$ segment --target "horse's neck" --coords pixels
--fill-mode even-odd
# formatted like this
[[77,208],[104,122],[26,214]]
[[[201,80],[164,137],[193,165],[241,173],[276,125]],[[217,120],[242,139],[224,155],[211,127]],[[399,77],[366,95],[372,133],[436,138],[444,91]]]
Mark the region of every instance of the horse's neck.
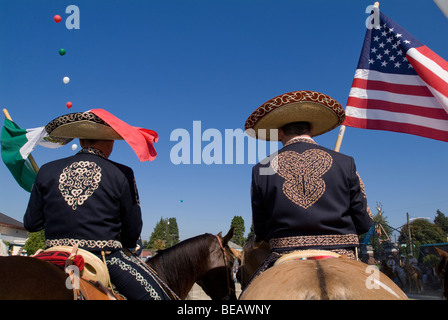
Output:
[[[193,259],[194,255],[181,252],[174,247],[171,247],[170,252],[166,251],[162,251],[146,262],[156,271],[158,275],[168,286],[172,290],[182,299],[185,299],[196,281],[198,281],[203,275],[205,262],[200,265]],[[204,254],[204,260],[206,257]]]

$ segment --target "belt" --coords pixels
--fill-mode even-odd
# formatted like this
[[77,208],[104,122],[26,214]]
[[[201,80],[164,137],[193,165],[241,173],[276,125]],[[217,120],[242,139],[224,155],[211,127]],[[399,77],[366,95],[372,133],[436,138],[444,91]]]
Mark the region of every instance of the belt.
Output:
[[286,248],[307,247],[338,247],[342,246],[346,247],[357,246],[359,245],[358,234],[346,234],[344,235],[318,235],[302,236],[298,236],[275,238],[270,239],[269,243],[271,249],[282,249]]

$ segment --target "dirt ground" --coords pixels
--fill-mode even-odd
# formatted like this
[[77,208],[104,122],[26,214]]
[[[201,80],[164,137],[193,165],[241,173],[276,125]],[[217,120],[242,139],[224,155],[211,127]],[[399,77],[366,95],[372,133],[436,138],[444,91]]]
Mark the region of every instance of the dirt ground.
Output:
[[[196,284],[195,283],[192,289],[189,293],[186,299],[187,300],[211,300],[209,296]],[[236,297],[238,298],[241,292],[241,287],[239,283],[237,283],[235,284],[236,290]]]

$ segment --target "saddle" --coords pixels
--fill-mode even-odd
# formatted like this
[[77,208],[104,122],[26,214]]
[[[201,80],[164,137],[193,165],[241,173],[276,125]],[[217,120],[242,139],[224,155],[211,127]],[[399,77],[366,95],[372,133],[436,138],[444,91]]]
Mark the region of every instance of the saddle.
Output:
[[[109,272],[105,263],[92,253],[83,249],[79,249],[77,245],[73,247],[67,246],[57,246],[49,248],[42,252],[39,252],[34,255],[35,258],[42,259],[63,267],[65,271],[69,276],[74,293],[75,300],[85,299],[88,300],[123,300],[122,296],[115,294],[112,290],[112,284],[110,283]],[[78,267],[77,272],[74,272],[72,266]]]
[[341,257],[341,255],[331,251],[325,250],[298,250],[284,255],[279,258],[274,264],[274,265],[278,265],[286,262],[300,260],[316,260],[328,258],[336,258]]

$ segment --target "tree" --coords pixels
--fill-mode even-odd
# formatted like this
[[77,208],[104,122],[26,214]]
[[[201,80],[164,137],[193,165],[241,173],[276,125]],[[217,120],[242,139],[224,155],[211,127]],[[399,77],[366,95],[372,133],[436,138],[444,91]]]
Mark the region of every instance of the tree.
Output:
[[170,218],[168,219],[167,236],[166,240],[167,244],[167,247],[169,247],[179,243],[179,231],[176,218]]
[[244,245],[246,240],[244,236],[245,228],[244,223],[244,219],[240,216],[234,216],[231,222],[231,227],[234,227],[234,231],[233,236],[231,240],[236,244],[242,246]]
[[161,217],[160,221],[156,225],[151,235],[146,247],[150,249],[157,250],[167,248],[179,242],[179,232],[176,218],[168,218],[164,219]]
[[375,223],[376,227],[376,233],[380,238],[381,242],[386,241],[390,241],[390,236],[394,230],[389,226],[387,221],[388,217],[384,215],[383,207],[381,203],[377,203],[377,213],[373,218],[373,222]]
[[439,210],[437,210],[437,214],[435,218],[434,219],[434,223],[440,227],[445,233],[446,234],[448,234],[448,217],[447,217]]
[[252,222],[249,233],[247,236],[247,237],[246,241],[252,237],[253,236],[255,236],[254,227],[253,228],[253,224]]
[[[411,237],[414,248],[414,253],[418,253],[420,245],[427,244],[445,242],[445,234],[441,227],[424,219],[416,219],[409,224],[411,232]],[[409,244],[409,239],[408,226],[406,223],[401,229],[401,234],[398,240],[400,243],[404,243]]]
[[30,256],[40,249],[45,249],[45,243],[46,239],[45,238],[45,234],[44,230],[41,230],[41,231],[29,233],[29,236],[24,246],[24,250],[26,250],[28,256]]

